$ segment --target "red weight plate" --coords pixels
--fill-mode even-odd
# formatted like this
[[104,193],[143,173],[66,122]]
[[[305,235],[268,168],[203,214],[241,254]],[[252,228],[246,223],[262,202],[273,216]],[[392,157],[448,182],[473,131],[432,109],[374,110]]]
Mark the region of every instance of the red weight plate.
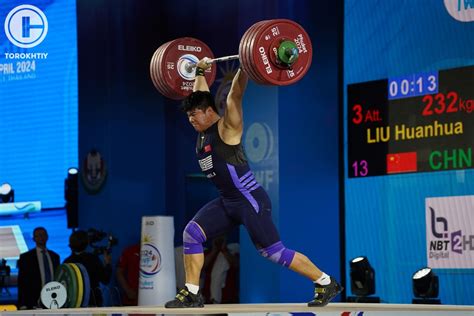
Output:
[[150,76],[154,85],[156,89],[160,91],[160,87],[159,87],[158,83],[155,78],[154,70],[156,63],[156,58],[158,55],[162,47],[161,45],[154,53],[151,60],[150,65]]
[[[287,85],[292,84],[300,80],[306,73],[310,67],[312,59],[312,47],[310,39],[307,33],[300,25],[293,21],[284,19],[273,20],[265,24],[265,27],[256,35],[252,50],[253,61],[255,65],[255,69],[266,82],[277,85]],[[293,41],[297,46],[299,53],[299,57],[293,64],[290,69],[285,69],[280,67],[275,63],[271,61],[275,54],[274,49],[278,47],[280,42],[286,40]]]
[[150,75],[153,83],[155,87],[161,94],[165,94],[165,92],[159,81],[157,77],[157,72],[159,68],[158,65],[159,56],[163,48],[166,44],[163,44],[155,51],[152,57],[150,64]]
[[249,59],[249,55],[247,51],[248,49],[249,40],[250,36],[255,28],[259,25],[263,23],[265,21],[261,21],[254,24],[244,33],[239,44],[239,58],[242,65],[244,69],[251,79],[255,81],[255,76],[253,72],[253,66]]
[[163,55],[166,50],[174,41],[169,41],[163,45],[163,47],[158,56],[157,62],[157,66],[156,70],[155,75],[160,85],[161,86],[165,96],[171,99],[180,99],[180,98],[174,91],[171,87],[169,87],[166,81],[164,71],[162,70],[164,65],[163,60]]
[[255,58],[254,53],[256,39],[267,27],[270,23],[274,23],[273,20],[268,20],[261,24],[254,30],[252,35],[249,40],[247,51],[250,60],[253,65],[254,76],[257,78],[257,82],[260,84],[267,85],[271,84],[271,83],[267,81],[261,73],[257,66],[258,61],[253,58]]
[[[177,47],[179,41],[184,39],[175,39],[177,40],[170,41],[167,46],[162,52],[160,56],[160,69],[163,69],[159,74],[160,80],[165,87],[168,92],[167,94],[169,98],[177,100],[183,99],[187,94],[185,95],[182,94],[182,91],[177,91],[175,85],[175,81],[170,80],[168,74],[169,76],[169,71],[178,71],[176,69],[177,62],[175,63],[172,62],[168,63],[164,60],[165,53],[169,52],[170,47],[174,45]],[[191,75],[195,72],[192,68],[188,68],[189,70],[188,74],[188,79],[192,77],[192,80],[187,83],[188,87],[188,91],[192,89],[194,82],[194,77]],[[193,60],[194,61],[199,59],[196,56]],[[183,49],[191,49],[184,46]],[[175,76],[177,72],[174,73]],[[168,71],[165,69],[168,68]]]
[[268,20],[262,24],[254,31],[249,43],[248,50],[249,57],[254,66],[253,68],[259,84],[267,85],[271,84],[260,74],[260,72],[256,64],[258,62],[254,60],[254,54],[253,54],[255,47],[255,43],[256,39],[266,27],[269,23],[273,23],[272,20]]
[[164,83],[163,79],[160,77],[161,71],[160,73],[161,57],[163,53],[163,52],[169,44],[171,42],[167,42],[159,47],[155,52],[152,58],[150,65],[150,72],[152,79],[153,82],[158,91],[162,94],[167,97],[172,97],[174,94],[169,91],[169,90]]
[[252,78],[251,75],[250,71],[251,71],[248,60],[247,61],[246,56],[244,53],[244,48],[250,31],[252,27],[248,29],[247,29],[245,33],[243,35],[239,44],[239,59],[242,67],[250,78]]
[[[165,85],[177,96],[172,99],[183,99],[192,92],[194,84],[194,68],[189,68],[189,63],[195,63],[204,57],[215,58],[209,47],[204,43],[194,38],[187,37],[174,40],[164,49],[160,65],[161,68],[160,75],[164,80]],[[205,71],[205,75],[208,85],[211,86],[215,79],[216,73],[216,68],[213,64],[209,69]]]
[[[263,34],[268,27],[270,25],[274,24],[276,20],[268,20],[262,25],[260,25],[253,35],[249,42],[248,51],[249,57],[254,66],[254,70],[258,79],[260,84],[267,85],[272,85],[273,83],[267,80],[266,76],[262,73],[262,69],[259,68],[259,63],[263,63],[261,52],[258,52],[257,38],[260,38],[261,34]],[[265,53],[267,60],[268,62],[268,54]],[[254,52],[257,50],[258,54]]]
[[261,69],[258,68],[259,59],[261,58],[261,54],[254,54],[254,50],[257,49],[256,39],[260,37],[262,33],[266,30],[269,25],[275,23],[276,20],[267,20],[264,24],[260,25],[260,26],[254,33],[249,43],[248,53],[253,64],[256,75],[259,79],[259,83],[265,85],[271,85],[272,83],[267,80],[265,76],[261,73]]
[[266,22],[267,21],[260,21],[251,26],[247,31],[241,42],[241,46],[242,54],[241,52],[242,57],[245,61],[245,63],[244,67],[248,73],[249,77],[254,81],[257,83],[260,83],[260,79],[256,74],[254,67],[255,68],[251,60],[251,54],[249,54],[250,44],[251,40],[256,29],[260,26]]
[[180,98],[166,83],[164,76],[164,72],[162,71],[163,67],[163,61],[162,63],[163,58],[163,55],[166,50],[173,41],[170,41],[164,44],[163,44],[155,62],[156,66],[154,71],[154,75],[161,88],[161,93],[168,98],[173,99],[178,99]]
[[253,60],[252,47],[252,41],[253,43],[255,37],[258,33],[261,28],[265,26],[268,22],[269,21],[261,21],[255,25],[250,33],[246,44],[245,51],[246,58],[248,59],[251,66],[253,80],[257,83],[259,84],[263,84],[264,83],[256,68],[255,63]]
[[239,44],[239,52],[238,50],[239,56],[239,60],[242,68],[248,73],[248,70],[246,69],[247,63],[248,62],[244,59],[245,57],[243,53],[243,49],[246,39],[247,35],[248,37],[248,30],[249,32],[248,28],[244,33]]

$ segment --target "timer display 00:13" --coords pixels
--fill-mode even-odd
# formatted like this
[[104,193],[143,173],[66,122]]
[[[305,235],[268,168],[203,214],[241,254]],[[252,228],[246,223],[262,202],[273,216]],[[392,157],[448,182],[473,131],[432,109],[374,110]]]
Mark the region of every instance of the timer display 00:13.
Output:
[[388,99],[398,99],[402,98],[418,96],[427,94],[438,93],[438,72],[431,72],[429,73],[423,73],[406,76],[404,76],[389,78],[388,91]]

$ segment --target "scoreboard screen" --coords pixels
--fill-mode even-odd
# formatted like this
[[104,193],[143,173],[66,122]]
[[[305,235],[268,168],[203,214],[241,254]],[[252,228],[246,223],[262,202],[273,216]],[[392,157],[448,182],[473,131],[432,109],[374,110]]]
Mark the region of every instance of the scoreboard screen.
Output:
[[430,267],[439,279],[439,299],[443,304],[458,305],[472,305],[474,301],[474,155],[474,43],[471,39],[474,31],[474,2],[461,0],[427,1],[385,1],[347,0],[345,4],[344,37],[344,101],[343,105],[344,195],[343,213],[345,234],[346,280],[351,278],[349,261],[359,256],[366,256],[376,272],[376,295],[385,303],[411,303],[413,299],[412,278],[414,273],[424,267]]
[[427,172],[466,169],[473,168],[474,128],[474,66],[419,73],[379,80],[348,85],[347,97],[348,164],[347,168],[349,178],[364,177],[404,173]]

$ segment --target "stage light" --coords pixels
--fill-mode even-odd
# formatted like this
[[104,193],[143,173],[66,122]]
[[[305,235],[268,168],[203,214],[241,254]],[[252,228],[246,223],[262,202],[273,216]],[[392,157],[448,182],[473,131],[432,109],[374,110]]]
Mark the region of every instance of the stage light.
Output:
[[0,187],[0,203],[13,203],[14,201],[14,191],[10,184],[8,183],[3,183]]
[[370,264],[368,259],[364,256],[360,256],[355,258],[350,261],[350,273],[351,291],[356,297],[348,297],[348,302],[375,303],[380,303],[380,298],[376,297],[369,297],[369,295],[375,294],[375,272]]
[[67,228],[78,228],[78,181],[79,183],[78,176],[78,168],[69,168],[67,177],[65,180],[65,197],[66,205],[65,205],[67,216]]
[[417,304],[441,304],[440,300],[436,299],[439,294],[439,281],[438,277],[431,268],[425,267],[415,272],[412,277],[413,291],[414,295],[416,298],[412,300],[412,303]]

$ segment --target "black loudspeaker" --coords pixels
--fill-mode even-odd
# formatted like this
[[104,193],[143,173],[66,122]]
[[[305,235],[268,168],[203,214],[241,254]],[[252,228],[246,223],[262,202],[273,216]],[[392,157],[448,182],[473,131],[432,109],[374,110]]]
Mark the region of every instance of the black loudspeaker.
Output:
[[67,228],[78,228],[78,172],[74,173],[68,172],[68,176],[65,180],[65,197],[66,205],[65,205],[67,216]]

